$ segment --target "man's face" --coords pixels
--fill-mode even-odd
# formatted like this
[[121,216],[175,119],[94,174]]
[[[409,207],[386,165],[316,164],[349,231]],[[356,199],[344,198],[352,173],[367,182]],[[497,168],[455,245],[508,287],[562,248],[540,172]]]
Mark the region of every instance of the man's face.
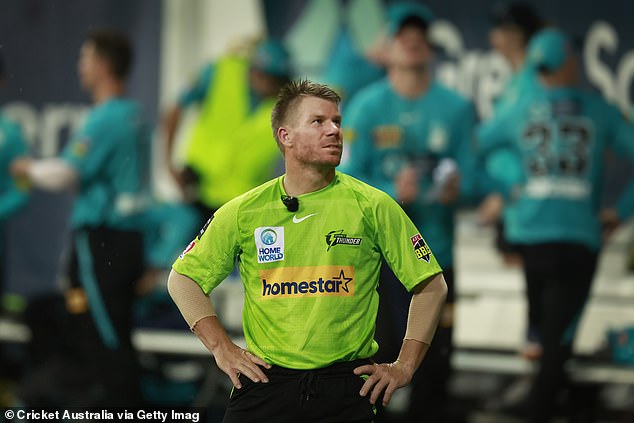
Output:
[[391,44],[389,61],[391,66],[412,67],[418,67],[426,65],[430,59],[431,51],[425,32],[422,28],[412,25],[406,25],[397,32],[393,38]]
[[576,86],[579,82],[579,61],[575,55],[569,52],[566,60],[563,66],[562,72],[563,70],[564,85],[569,86]]
[[93,43],[89,41],[83,43],[80,49],[78,64],[78,70],[81,86],[85,89],[89,90],[92,89],[105,70],[105,61],[99,56]]
[[489,41],[492,48],[508,60],[513,54],[524,50],[525,46],[524,37],[522,32],[518,27],[511,25],[500,25],[491,29],[489,33]]
[[249,83],[254,93],[261,97],[273,97],[276,95],[279,88],[279,84],[274,76],[268,74],[256,68],[250,68],[248,73]]
[[285,159],[316,166],[335,167],[340,163],[342,152],[342,143],[341,118],[337,104],[317,97],[306,97],[301,99],[298,105],[288,118],[290,122],[286,127],[284,143],[285,149]]

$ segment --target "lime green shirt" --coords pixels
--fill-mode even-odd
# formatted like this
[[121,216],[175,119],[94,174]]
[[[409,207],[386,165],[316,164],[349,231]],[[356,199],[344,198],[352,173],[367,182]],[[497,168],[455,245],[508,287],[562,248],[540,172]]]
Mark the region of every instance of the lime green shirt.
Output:
[[173,265],[174,270],[195,280],[208,295],[232,270],[237,256],[245,294],[243,317],[243,327],[248,349],[268,362],[287,368],[302,369],[322,368],[336,362],[371,357],[379,348],[374,338],[375,322],[379,300],[376,290],[383,256],[406,289],[411,290],[422,281],[441,272],[441,268],[417,229],[398,204],[385,193],[338,171],[333,182],[321,190],[299,196],[299,210],[291,213],[280,200],[284,193],[283,176],[268,182],[229,202],[219,209],[211,220]]

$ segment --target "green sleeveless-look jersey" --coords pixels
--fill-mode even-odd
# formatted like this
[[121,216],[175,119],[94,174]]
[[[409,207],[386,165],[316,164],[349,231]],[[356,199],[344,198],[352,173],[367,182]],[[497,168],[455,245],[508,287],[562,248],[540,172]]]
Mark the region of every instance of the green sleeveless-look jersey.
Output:
[[207,294],[231,273],[237,256],[245,293],[243,324],[248,349],[270,363],[289,368],[300,369],[320,368],[336,362],[371,357],[379,348],[374,340],[375,322],[379,298],[376,289],[383,256],[408,291],[420,282],[441,272],[439,265],[417,229],[398,204],[385,193],[338,171],[331,185],[318,191],[299,196],[299,210],[291,213],[281,201],[284,191],[283,176],[266,183],[231,201],[220,208],[197,237],[173,265],[174,270],[195,280]]

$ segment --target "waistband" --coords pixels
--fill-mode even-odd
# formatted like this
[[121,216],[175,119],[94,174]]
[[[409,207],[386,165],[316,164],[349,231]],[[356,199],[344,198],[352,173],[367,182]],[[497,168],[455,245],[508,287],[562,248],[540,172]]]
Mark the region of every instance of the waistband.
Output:
[[[322,368],[314,369],[290,369],[274,365],[269,369],[263,369],[271,381],[291,381],[296,380],[298,392],[303,401],[308,401],[312,397],[318,394],[320,387],[320,381],[332,378],[336,378],[353,376],[353,369],[360,366],[374,363],[370,358],[360,359],[344,362],[338,362]],[[325,385],[320,389],[327,389],[327,385]]]
[[311,369],[291,369],[275,365],[274,365],[269,369],[264,369],[267,375],[280,376],[300,376],[306,373],[310,373],[321,376],[347,374],[352,372],[354,368],[369,364],[374,364],[374,361],[369,358],[360,359],[342,362],[337,362],[323,368]]

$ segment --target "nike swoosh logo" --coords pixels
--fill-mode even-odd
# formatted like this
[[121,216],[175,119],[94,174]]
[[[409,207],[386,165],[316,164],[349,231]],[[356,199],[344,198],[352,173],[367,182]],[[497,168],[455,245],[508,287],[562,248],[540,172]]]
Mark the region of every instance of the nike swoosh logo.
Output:
[[313,213],[300,218],[298,218],[295,214],[292,219],[293,223],[299,223],[313,216],[319,214],[317,213]]

